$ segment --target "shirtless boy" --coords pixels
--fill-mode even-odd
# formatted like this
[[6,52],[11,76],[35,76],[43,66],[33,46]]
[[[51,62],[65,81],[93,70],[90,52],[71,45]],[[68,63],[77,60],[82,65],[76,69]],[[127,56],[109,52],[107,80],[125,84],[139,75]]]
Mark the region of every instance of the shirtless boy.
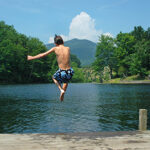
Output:
[[[31,60],[36,59],[47,56],[49,54],[53,52],[56,54],[57,62],[58,62],[59,70],[54,74],[52,78],[54,82],[58,87],[60,91],[60,100],[63,101],[65,92],[66,92],[69,80],[71,79],[74,73],[74,72],[70,65],[70,49],[69,47],[65,47],[64,44],[62,37],[60,36],[55,35],[54,40],[54,42],[56,46],[47,51],[47,52],[39,54],[35,56],[27,56],[27,60]],[[61,87],[61,83],[63,83],[63,84]]]

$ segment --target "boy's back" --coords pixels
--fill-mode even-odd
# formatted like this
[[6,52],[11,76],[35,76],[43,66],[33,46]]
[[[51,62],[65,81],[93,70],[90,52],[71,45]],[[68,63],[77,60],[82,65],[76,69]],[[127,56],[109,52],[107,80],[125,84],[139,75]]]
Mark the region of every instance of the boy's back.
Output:
[[59,68],[65,70],[69,69],[70,67],[70,48],[68,47],[63,46],[65,45],[58,45],[60,46],[56,46],[54,51],[56,55]]

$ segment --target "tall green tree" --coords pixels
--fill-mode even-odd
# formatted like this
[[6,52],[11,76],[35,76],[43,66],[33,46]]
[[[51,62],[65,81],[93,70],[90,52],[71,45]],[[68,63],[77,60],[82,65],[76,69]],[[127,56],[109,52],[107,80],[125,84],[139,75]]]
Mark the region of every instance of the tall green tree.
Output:
[[99,41],[97,45],[96,52],[96,56],[95,54],[96,59],[94,63],[93,64],[94,69],[98,72],[102,72],[104,69],[104,67],[109,67],[110,71],[110,75],[112,79],[112,72],[115,67],[116,63],[114,55],[115,45],[114,40],[113,38],[109,36],[101,35],[99,39]]
[[133,55],[132,53],[131,57],[130,70],[131,74],[136,75],[134,74],[138,74],[141,76],[139,77],[144,77],[148,75],[148,72],[150,68],[150,41],[146,41],[144,38],[143,40],[136,43],[135,46],[136,51]]
[[135,50],[135,54],[134,52],[131,57],[132,60],[130,66],[130,70],[131,74],[138,74],[142,77],[145,77],[148,73],[149,68],[150,70],[150,26],[146,31],[140,26],[136,27],[134,27],[134,30],[130,33],[135,37],[136,41],[136,42],[134,46]]
[[129,75],[129,71],[130,61],[131,63],[130,55],[134,53],[135,52],[134,43],[135,45],[135,40],[134,36],[128,33],[124,33],[120,32],[117,36],[116,39],[116,43],[115,41],[116,45],[115,52],[115,57],[117,60],[117,67],[116,65],[117,70],[116,71],[119,76],[125,76]]
[[145,31],[141,26],[137,26],[137,28],[135,25],[133,32],[132,30],[131,35],[133,35],[134,36],[136,41],[141,41],[144,37],[145,39],[146,35]]

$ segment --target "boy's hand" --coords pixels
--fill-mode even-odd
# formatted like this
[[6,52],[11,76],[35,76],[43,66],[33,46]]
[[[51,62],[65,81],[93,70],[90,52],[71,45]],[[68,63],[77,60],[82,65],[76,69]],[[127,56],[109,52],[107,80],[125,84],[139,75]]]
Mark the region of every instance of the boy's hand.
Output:
[[28,60],[32,60],[33,58],[33,56],[29,56],[28,54],[27,59]]

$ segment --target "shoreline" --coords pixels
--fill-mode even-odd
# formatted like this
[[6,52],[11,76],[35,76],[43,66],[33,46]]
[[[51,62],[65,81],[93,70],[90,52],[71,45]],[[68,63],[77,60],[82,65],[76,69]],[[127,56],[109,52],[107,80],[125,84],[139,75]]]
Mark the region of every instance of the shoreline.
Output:
[[117,80],[117,82],[114,78],[114,81],[112,78],[112,80],[104,82],[104,84],[150,84],[150,80]]
[[[117,80],[117,81],[114,79],[107,81],[102,82],[104,83],[95,82],[71,82],[68,84],[72,84],[73,83],[73,84],[77,83],[78,85],[78,83],[87,84],[85,83],[89,84],[87,83],[98,84],[150,84],[150,80]],[[0,85],[20,85],[35,84],[55,84],[53,82],[51,83],[47,82],[49,83],[0,83]]]
[[141,80],[137,80],[129,81],[126,80],[122,81],[116,81],[118,82],[114,81],[107,81],[106,83],[106,81],[102,83],[94,82],[91,83],[96,84],[119,84],[117,85],[122,84],[123,84],[126,85],[124,84],[128,85],[133,84],[134,85],[138,84],[136,85],[143,85],[141,84],[145,85],[149,85],[150,83],[150,79],[149,81]]

